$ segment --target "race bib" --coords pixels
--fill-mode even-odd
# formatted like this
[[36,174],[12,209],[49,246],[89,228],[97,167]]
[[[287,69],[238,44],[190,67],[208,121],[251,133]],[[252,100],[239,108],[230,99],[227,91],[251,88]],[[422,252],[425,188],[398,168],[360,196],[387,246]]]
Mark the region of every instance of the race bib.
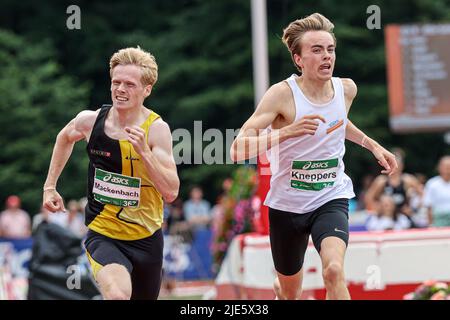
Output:
[[132,177],[109,172],[98,168],[96,168],[93,188],[92,192],[95,200],[105,204],[109,204],[122,207],[138,207],[139,205],[141,188],[141,179],[136,177]]
[[315,161],[306,161],[294,160],[292,164],[290,184],[292,188],[310,191],[319,191],[325,188],[332,187],[336,181],[338,170],[338,158],[334,159]]

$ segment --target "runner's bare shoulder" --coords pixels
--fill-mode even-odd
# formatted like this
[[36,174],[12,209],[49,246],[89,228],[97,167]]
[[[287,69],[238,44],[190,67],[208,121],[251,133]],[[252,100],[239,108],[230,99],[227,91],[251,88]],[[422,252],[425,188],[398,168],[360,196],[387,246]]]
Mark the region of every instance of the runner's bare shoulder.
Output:
[[342,83],[344,88],[344,93],[346,98],[351,100],[354,99],[357,93],[357,86],[354,81],[350,78],[341,78]]
[[277,83],[276,83],[269,88],[268,93],[270,93],[274,98],[280,102],[280,105],[284,105],[287,102],[291,100],[293,96],[290,88],[286,81],[281,81]]
[[151,124],[149,128],[148,141],[151,146],[153,142],[154,142],[161,139],[169,138],[170,141],[171,139],[171,133],[170,128],[167,122],[160,118],[158,118]]
[[281,116],[286,119],[291,118],[291,111],[295,108],[293,94],[291,89],[286,81],[281,81],[271,86],[267,92],[267,94],[270,100],[269,109],[273,112],[275,112],[277,117]]
[[284,113],[283,107],[292,99],[292,95],[289,86],[283,81],[272,85],[266,92],[262,98],[256,109],[255,115],[259,115],[269,113],[274,114],[274,118],[280,114]]
[[89,140],[89,137],[91,133],[97,117],[100,111],[100,109],[95,110],[97,111],[88,110],[84,110],[79,113],[78,114],[75,118],[74,121],[75,129],[80,132],[84,134],[86,140]]

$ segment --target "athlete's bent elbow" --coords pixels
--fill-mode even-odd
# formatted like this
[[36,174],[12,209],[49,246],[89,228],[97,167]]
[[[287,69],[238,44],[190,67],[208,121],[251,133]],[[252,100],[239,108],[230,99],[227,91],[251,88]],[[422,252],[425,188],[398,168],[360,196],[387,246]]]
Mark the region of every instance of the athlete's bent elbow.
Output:
[[179,192],[179,182],[177,186],[177,187],[163,195],[164,201],[167,203],[171,203],[177,199]]
[[71,141],[70,141],[68,133],[66,129],[67,128],[63,128],[58,134],[56,138],[56,143],[64,145],[69,145],[73,142]]
[[164,199],[166,203],[172,203],[178,196],[178,191],[170,193],[169,193],[164,196]]

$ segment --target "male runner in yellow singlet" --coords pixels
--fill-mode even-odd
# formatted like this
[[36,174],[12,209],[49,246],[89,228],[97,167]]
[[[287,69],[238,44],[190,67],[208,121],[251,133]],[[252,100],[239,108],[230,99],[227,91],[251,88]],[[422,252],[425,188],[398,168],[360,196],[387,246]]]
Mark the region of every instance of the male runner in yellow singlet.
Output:
[[158,68],[154,56],[139,48],[126,48],[114,53],[110,60],[111,92],[112,105],[104,105],[96,111],[85,110],[81,112],[63,128],[57,136],[47,178],[43,190],[43,206],[53,212],[64,210],[63,200],[56,190],[57,181],[71,154],[75,142],[82,140],[87,141],[87,152],[89,157],[88,182],[88,200],[85,221],[89,229],[84,245],[102,296],[106,299],[157,299],[160,290],[163,255],[163,238],[161,228],[163,217],[163,201],[171,202],[178,196],[179,182],[176,166],[172,152],[172,137],[168,124],[157,114],[143,105],[144,101],[150,94],[158,76]]

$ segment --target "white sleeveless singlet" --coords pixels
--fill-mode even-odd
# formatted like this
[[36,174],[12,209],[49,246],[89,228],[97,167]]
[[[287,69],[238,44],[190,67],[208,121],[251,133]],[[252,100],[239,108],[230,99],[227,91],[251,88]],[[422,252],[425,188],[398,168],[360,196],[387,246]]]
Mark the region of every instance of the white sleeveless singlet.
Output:
[[295,122],[307,115],[318,114],[325,118],[326,124],[319,120],[319,126],[314,136],[306,135],[289,139],[270,149],[267,153],[272,174],[270,188],[264,204],[274,209],[302,214],[313,211],[324,204],[334,199],[343,198],[351,199],[355,196],[351,179],[345,174],[343,158],[345,151],[345,129],[348,122],[344,94],[343,86],[340,78],[331,78],[334,91],[334,96],[330,101],[324,104],[314,104],[307,99],[296,82],[297,75],[293,75],[286,80],[293,94],[296,111]]

